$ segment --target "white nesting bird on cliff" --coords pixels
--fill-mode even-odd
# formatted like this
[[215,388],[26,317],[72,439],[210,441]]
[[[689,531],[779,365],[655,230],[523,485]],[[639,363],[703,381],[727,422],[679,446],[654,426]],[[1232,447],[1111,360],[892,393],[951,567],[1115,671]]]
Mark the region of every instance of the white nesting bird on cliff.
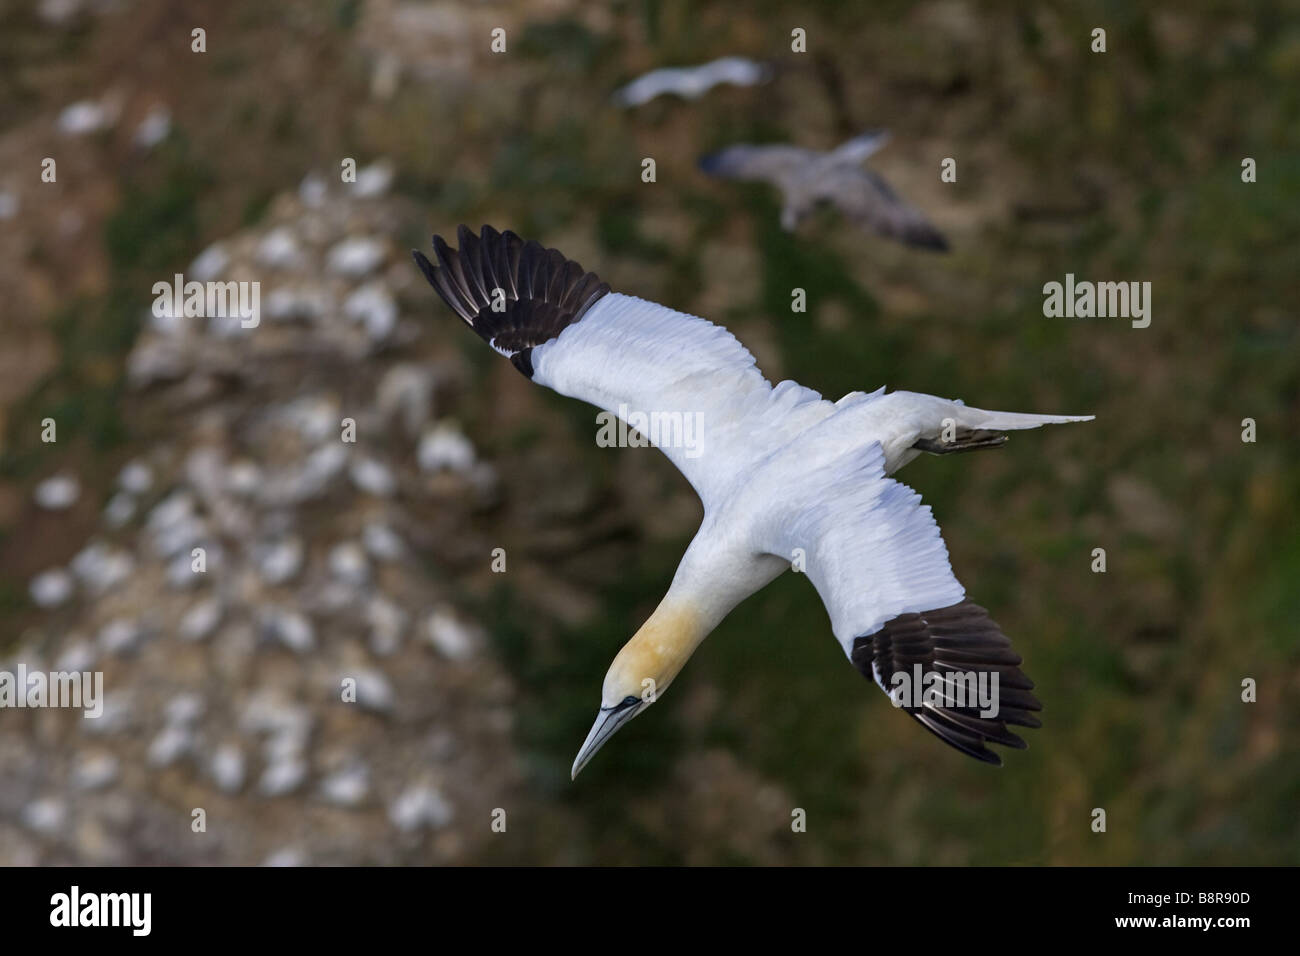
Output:
[[642,75],[619,89],[612,96],[617,104],[628,107],[641,105],[665,94],[674,94],[690,100],[697,99],[718,84],[749,86],[764,83],[772,77],[772,70],[768,65],[738,56],[728,56],[694,67],[661,68]]
[[783,198],[781,226],[791,232],[817,205],[830,204],[861,227],[912,246],[941,251],[949,249],[945,237],[915,208],[901,199],[881,177],[860,165],[889,141],[889,133],[876,129],[849,140],[832,150],[823,152],[782,144],[761,145],[738,144],[699,159],[700,170],[716,178],[766,182],[779,188]]
[[[414,259],[445,302],[487,342],[533,381],[617,415],[696,416],[702,429],[691,446],[661,439],[659,446],[695,489],[704,504],[704,518],[660,604],[614,659],[605,677],[598,716],[572,767],[574,777],[609,737],[665,692],[702,641],[735,606],[794,565],[810,578],[828,611],[832,630],[853,665],[894,697],[917,721],[955,748],[989,763],[1001,763],[987,742],[1023,749],[1024,743],[1007,725],[1037,727],[1040,706],[1009,642],[984,609],[966,600],[931,512],[914,491],[888,477],[923,452],[939,454],[994,447],[1006,441],[1006,431],[1091,418],[988,411],[930,395],[906,392],[850,393],[834,403],[792,380],[770,385],[747,349],[723,327],[645,300],[611,292],[607,284],[555,250],[485,226],[478,237],[461,225],[456,250],[434,236],[435,262],[414,251]],[[997,698],[992,709],[952,692],[968,679],[991,679]],[[946,693],[903,697],[900,690],[915,675]]]

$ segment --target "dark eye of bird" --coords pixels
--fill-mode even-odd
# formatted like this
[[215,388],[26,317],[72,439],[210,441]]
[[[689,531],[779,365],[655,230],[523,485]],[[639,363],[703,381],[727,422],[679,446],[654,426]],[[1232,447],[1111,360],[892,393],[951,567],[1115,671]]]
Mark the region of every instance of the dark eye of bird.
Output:
[[622,706],[626,707],[635,704],[639,699],[634,695],[629,695],[623,699]]

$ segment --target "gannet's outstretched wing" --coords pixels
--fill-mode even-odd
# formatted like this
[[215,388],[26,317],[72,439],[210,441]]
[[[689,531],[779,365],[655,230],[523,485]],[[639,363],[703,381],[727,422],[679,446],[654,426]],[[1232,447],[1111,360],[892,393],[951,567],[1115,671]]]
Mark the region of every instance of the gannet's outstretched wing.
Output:
[[696,99],[717,85],[727,83],[739,86],[750,86],[764,82],[771,77],[771,68],[762,63],[740,57],[725,57],[696,67],[661,68],[636,78],[614,93],[614,102],[624,106],[641,105],[664,94],[672,93],[688,99]]
[[698,165],[702,171],[718,178],[734,180],[767,182],[787,192],[794,191],[800,178],[812,164],[822,157],[820,153],[794,146],[775,144],[770,145],[738,144],[700,158]]
[[[946,548],[930,509],[912,489],[884,476],[885,456],[879,443],[867,448],[819,461],[814,455],[805,456],[798,476],[791,476],[787,497],[758,531],[761,549],[790,561],[797,554],[830,615],[833,630],[855,667],[889,693],[896,688],[895,675],[903,674],[918,696],[905,698],[905,709],[926,728],[960,751],[990,763],[1002,762],[985,742],[1023,749],[1024,741],[1006,728],[1008,723],[1032,728],[1041,725],[1033,713],[1041,709],[1028,678],[1018,669],[1021,659],[984,609],[965,600],[965,591],[952,572]],[[927,683],[941,681],[953,689],[970,674],[990,687],[993,673],[997,673],[997,715],[981,715],[981,705],[949,706],[947,701],[926,702],[919,695]],[[922,687],[915,686],[918,664]],[[924,677],[933,672],[944,677]]]
[[949,247],[945,238],[916,208],[902,200],[882,178],[869,170],[853,165],[842,164],[827,167],[811,188],[816,197],[831,202],[846,216],[863,228],[910,245],[946,252]]
[[485,225],[479,237],[462,225],[458,231],[458,251],[434,236],[435,263],[414,251],[415,260],[437,292],[480,336],[530,378],[565,395],[582,399],[629,422],[662,450],[693,486],[706,506],[724,497],[765,450],[829,413],[833,406],[816,392],[787,381],[773,388],[757,369],[753,356],[729,331],[706,320],[644,300],[611,292],[609,286],[557,251]]

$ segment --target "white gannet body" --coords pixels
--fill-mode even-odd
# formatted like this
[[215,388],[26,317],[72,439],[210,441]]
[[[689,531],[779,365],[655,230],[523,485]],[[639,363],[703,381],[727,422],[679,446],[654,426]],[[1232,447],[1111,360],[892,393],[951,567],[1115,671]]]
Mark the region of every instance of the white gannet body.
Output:
[[[790,380],[771,386],[746,348],[723,327],[651,302],[618,293],[560,253],[485,226],[479,237],[461,226],[456,250],[434,236],[435,264],[416,251],[415,260],[443,299],[484,339],[532,380],[625,419],[655,414],[670,422],[696,416],[698,441],[679,441],[681,429],[656,442],[701,497],[705,515],[661,603],[614,659],[604,681],[599,715],[573,766],[575,776],[610,735],[664,693],[699,644],[736,605],[793,566],[808,575],[829,613],[833,633],[854,665],[927,728],[959,750],[988,762],[1001,763],[986,741],[1023,749],[1025,743],[1005,725],[1036,727],[1039,704],[1009,642],[982,608],[966,600],[931,512],[914,491],[888,477],[923,451],[937,454],[998,446],[1010,430],[1091,419],[988,411],[929,395],[906,392],[850,393],[835,403]],[[991,677],[995,707],[952,693]],[[937,692],[901,697],[915,675]]]
[[675,94],[689,100],[697,99],[715,86],[721,84],[744,86],[758,85],[771,79],[772,69],[765,64],[737,56],[728,56],[694,67],[678,67],[657,69],[638,77],[616,91],[613,97],[616,104],[626,107],[638,106],[665,94]]
[[901,199],[882,178],[860,164],[889,141],[888,131],[875,130],[860,135],[827,152],[780,144],[764,145],[738,144],[701,158],[698,165],[706,173],[717,178],[770,183],[782,192],[781,226],[791,232],[818,204],[829,203],[861,227],[908,245],[939,251],[948,250],[947,240],[918,210]]

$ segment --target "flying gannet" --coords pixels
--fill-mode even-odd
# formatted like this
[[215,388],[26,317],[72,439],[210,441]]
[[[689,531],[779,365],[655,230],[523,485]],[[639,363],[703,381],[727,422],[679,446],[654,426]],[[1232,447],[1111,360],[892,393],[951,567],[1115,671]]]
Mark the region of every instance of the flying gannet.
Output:
[[771,79],[772,69],[765,64],[741,57],[731,56],[693,67],[665,68],[652,71],[637,78],[617,90],[612,96],[616,104],[626,107],[641,105],[662,95],[671,93],[690,100],[697,99],[715,86],[724,83],[739,86],[753,86]]
[[765,182],[777,186],[783,195],[781,226],[791,232],[820,203],[830,203],[859,226],[907,244],[938,251],[948,250],[947,240],[913,207],[901,200],[883,179],[860,165],[889,141],[888,131],[876,130],[858,136],[825,153],[787,145],[760,145],[738,144],[702,158],[698,163],[703,172],[718,178]]
[[[628,420],[632,411],[701,416],[702,433],[692,449],[661,437],[659,447],[693,486],[704,506],[704,518],[657,609],[617,654],[605,676],[598,716],[571,769],[574,777],[609,737],[664,693],[701,642],[735,606],[793,566],[807,573],[828,611],[832,630],[854,667],[889,693],[923,726],[960,751],[992,764],[1002,762],[985,742],[1023,749],[1025,744],[1006,724],[1037,728],[1040,706],[1009,642],[983,608],[966,600],[929,507],[911,489],[887,477],[924,451],[937,454],[995,447],[1006,440],[1005,431],[1092,418],[992,412],[930,395],[900,391],[853,392],[834,402],[790,380],[773,386],[760,373],[750,352],[722,326],[618,292],[558,251],[484,225],[479,237],[461,225],[456,250],[434,235],[435,263],[413,250],[414,259],[439,295],[474,331],[533,381]],[[900,674],[951,684],[973,677],[997,683],[998,705],[992,712],[957,696],[899,698]]]

